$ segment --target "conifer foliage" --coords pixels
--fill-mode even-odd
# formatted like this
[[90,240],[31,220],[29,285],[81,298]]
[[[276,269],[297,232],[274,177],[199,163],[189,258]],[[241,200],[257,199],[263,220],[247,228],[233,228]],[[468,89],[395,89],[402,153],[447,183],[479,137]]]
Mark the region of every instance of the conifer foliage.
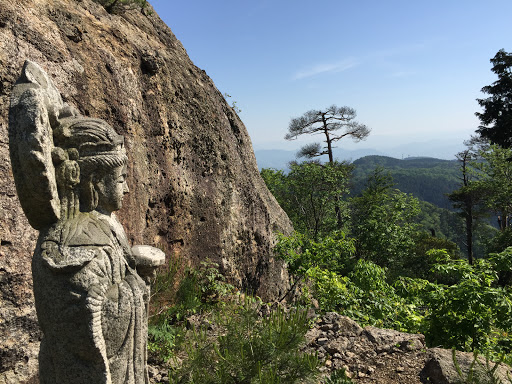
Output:
[[285,140],[292,140],[304,134],[322,134],[326,137],[324,141],[326,145],[322,148],[320,143],[315,143],[304,146],[298,153],[299,157],[313,158],[323,155],[328,155],[330,164],[334,162],[333,151],[333,143],[346,137],[350,137],[355,141],[365,140],[371,131],[366,125],[355,122],[356,115],[356,111],[352,108],[344,106],[340,107],[333,105],[323,110],[311,110],[298,117],[291,120],[289,125],[288,132],[285,136]]
[[482,88],[482,92],[489,95],[487,98],[477,100],[480,105],[484,109],[482,113],[477,112],[476,115],[480,120],[482,124],[477,131],[482,136],[503,147],[508,148],[512,147],[512,53],[507,53],[502,49],[490,60],[493,65],[491,71],[498,75],[498,80],[491,84]]

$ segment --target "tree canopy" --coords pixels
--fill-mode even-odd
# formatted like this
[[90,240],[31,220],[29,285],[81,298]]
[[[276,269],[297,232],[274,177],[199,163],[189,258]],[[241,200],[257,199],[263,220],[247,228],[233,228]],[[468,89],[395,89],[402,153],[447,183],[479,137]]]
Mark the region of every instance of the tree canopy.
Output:
[[491,71],[498,75],[498,80],[491,84],[482,88],[482,92],[489,95],[487,98],[477,100],[480,106],[483,107],[483,112],[477,112],[476,116],[480,119],[481,123],[477,131],[482,136],[503,147],[508,148],[512,147],[512,53],[508,53],[501,49],[490,61],[493,65]]
[[305,146],[299,151],[298,156],[302,157],[312,158],[327,154],[331,163],[334,161],[331,144],[345,137],[350,137],[355,141],[363,140],[369,135],[371,130],[365,125],[354,121],[356,117],[356,111],[352,108],[344,106],[340,107],[333,105],[323,110],[310,110],[298,118],[294,118],[289,122],[288,132],[285,136],[285,140],[292,140],[303,134],[324,134],[326,146],[322,147],[320,143],[309,144]]
[[326,235],[339,227],[339,221],[343,222],[348,214],[345,204],[341,201],[341,197],[348,194],[350,175],[353,167],[343,162],[337,162],[322,164],[315,161],[299,163],[294,162],[290,164],[291,171],[286,174],[282,171],[278,171],[270,169],[262,169],[261,174],[268,187],[294,224],[295,229],[310,236],[316,240]]

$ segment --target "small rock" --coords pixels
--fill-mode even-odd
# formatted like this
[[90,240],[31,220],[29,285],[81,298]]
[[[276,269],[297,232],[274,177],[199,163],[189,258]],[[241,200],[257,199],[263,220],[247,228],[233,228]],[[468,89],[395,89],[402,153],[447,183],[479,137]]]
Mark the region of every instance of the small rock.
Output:
[[321,337],[317,339],[317,344],[322,346],[326,344],[328,342],[328,338],[324,337]]
[[331,324],[325,324],[321,326],[320,325],[320,329],[323,331],[328,331],[332,329],[333,327],[333,325]]
[[148,365],[148,374],[150,378],[152,378],[157,375],[159,371],[158,370],[156,367]]
[[312,319],[316,317],[316,312],[314,308],[309,308],[307,312],[307,318],[308,320]]

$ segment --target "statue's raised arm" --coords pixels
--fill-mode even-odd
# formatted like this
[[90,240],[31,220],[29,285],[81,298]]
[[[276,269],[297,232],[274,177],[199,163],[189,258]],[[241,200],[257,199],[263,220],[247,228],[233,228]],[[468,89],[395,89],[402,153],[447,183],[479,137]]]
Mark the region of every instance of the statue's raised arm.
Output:
[[13,90],[9,114],[9,138],[12,167],[20,203],[31,225],[40,232],[32,263],[35,301],[38,319],[43,333],[39,357],[41,384],[148,384],[146,361],[147,325],[147,309],[149,294],[149,278],[155,268],[164,262],[164,255],[160,250],[147,246],[130,247],[123,229],[113,212],[121,208],[123,196],[129,191],[126,183],[127,161],[124,139],[104,120],[82,117],[74,107],[66,105],[49,77],[37,64],[27,61]]

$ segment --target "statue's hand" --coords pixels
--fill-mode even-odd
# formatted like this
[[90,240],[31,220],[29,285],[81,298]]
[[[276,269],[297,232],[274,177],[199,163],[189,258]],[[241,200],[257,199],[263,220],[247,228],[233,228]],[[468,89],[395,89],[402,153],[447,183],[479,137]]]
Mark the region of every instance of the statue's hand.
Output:
[[136,264],[137,271],[140,276],[144,278],[151,278],[155,277],[156,273],[156,269],[160,266],[164,264],[165,260],[165,256],[164,252],[157,248],[151,246],[145,245],[137,245],[132,247],[132,254],[135,260]]

